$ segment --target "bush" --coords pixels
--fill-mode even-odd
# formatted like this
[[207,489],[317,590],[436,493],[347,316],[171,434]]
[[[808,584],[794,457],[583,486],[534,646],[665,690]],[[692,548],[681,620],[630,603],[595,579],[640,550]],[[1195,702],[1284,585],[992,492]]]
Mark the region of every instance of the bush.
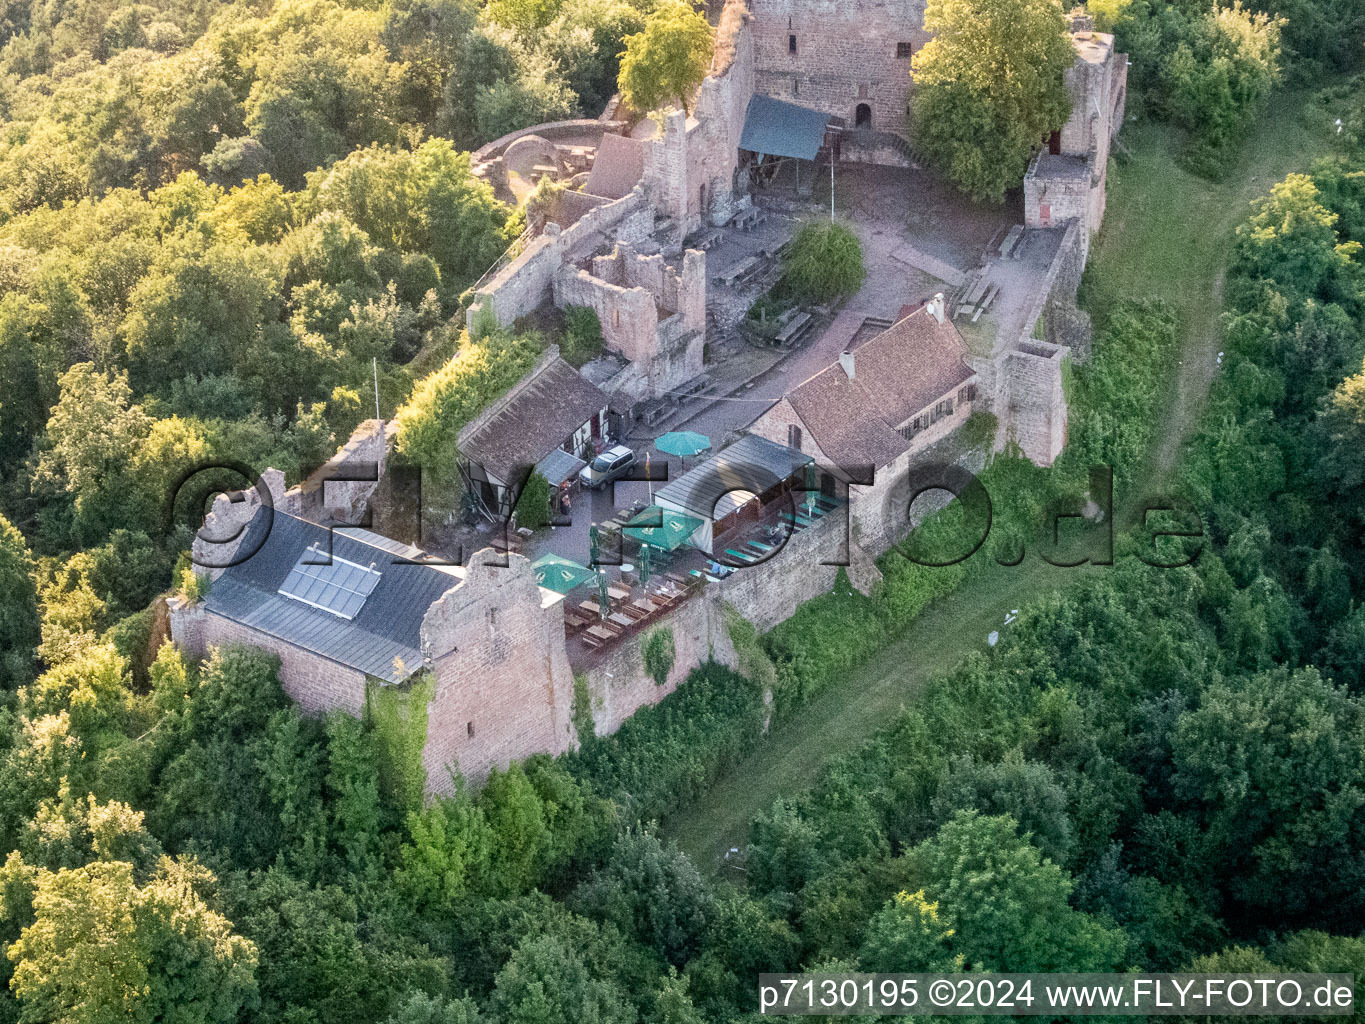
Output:
[[566,766],[574,776],[592,783],[598,792],[629,805],[630,816],[642,820],[658,819],[699,797],[730,766],[747,755],[762,734],[766,717],[762,690],[751,681],[712,661],[693,671],[683,685],[657,705],[640,709],[613,734],[595,739],[566,757]]
[[601,356],[604,340],[600,320],[595,310],[585,306],[567,306],[564,310],[565,327],[561,342],[561,356],[577,368]]
[[780,290],[799,303],[825,304],[853,294],[861,287],[866,274],[861,243],[857,236],[849,227],[835,223],[808,223],[797,233],[784,260]]
[[664,685],[675,661],[676,653],[674,636],[671,628],[663,627],[653,630],[646,639],[643,651],[643,659],[646,670],[659,686]]
[[550,512],[551,488],[544,476],[533,469],[515,505],[516,522],[518,526],[533,529],[540,529],[550,524]]

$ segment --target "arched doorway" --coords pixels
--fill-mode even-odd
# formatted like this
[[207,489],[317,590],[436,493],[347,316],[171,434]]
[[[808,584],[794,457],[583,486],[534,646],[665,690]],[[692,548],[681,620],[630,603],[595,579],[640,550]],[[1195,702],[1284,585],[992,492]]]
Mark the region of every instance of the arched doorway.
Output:
[[859,103],[855,110],[855,127],[861,129],[866,128],[870,128],[872,124],[872,112],[870,106],[865,103]]

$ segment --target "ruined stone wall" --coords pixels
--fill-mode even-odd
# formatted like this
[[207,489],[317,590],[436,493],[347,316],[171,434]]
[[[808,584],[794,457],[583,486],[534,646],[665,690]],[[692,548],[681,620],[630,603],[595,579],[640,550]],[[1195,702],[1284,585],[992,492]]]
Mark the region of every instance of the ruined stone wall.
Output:
[[[695,668],[711,659],[732,668],[736,665],[735,653],[724,623],[719,600],[713,592],[704,591],[635,634],[619,642],[585,673],[596,735],[613,733],[639,708],[657,704],[676,689]],[[643,647],[649,635],[659,627],[672,630],[675,646],[675,660],[666,682],[659,686],[644,668]]]
[[[911,86],[909,53],[916,52],[932,37],[923,29],[925,0],[752,0],[757,91],[844,118],[850,127],[856,126],[858,104],[868,105],[872,128],[896,132],[905,131]],[[791,52],[791,36],[796,36],[795,53]],[[898,50],[898,44],[908,44],[908,50]]]
[[1001,386],[1007,398],[1000,416],[1000,439],[1015,441],[1027,457],[1040,466],[1050,465],[1065,446],[1067,434],[1067,405],[1063,386],[1067,349],[1040,340],[1020,344],[1003,355],[1001,365]]
[[553,296],[555,305],[562,308],[571,305],[590,307],[596,312],[601,323],[605,346],[633,362],[650,360],[658,350],[658,313],[653,296],[646,289],[639,287],[626,287],[606,281],[588,272],[569,265],[560,268],[554,278]]
[[527,558],[509,554],[507,568],[490,567],[491,550],[485,549],[472,557],[464,580],[431,606],[421,623],[422,650],[435,678],[435,690],[428,707],[427,743],[422,754],[429,792],[450,793],[450,767],[455,767],[473,786],[481,783],[492,769],[540,752],[557,754],[569,749],[574,740],[570,716],[574,688],[565,649],[562,603],[544,603]]
[[[384,420],[368,419],[360,424],[336,454],[298,486],[287,493],[292,496],[297,492],[298,502],[296,515],[317,523],[332,524],[362,525],[369,502],[383,473],[387,456],[388,434]],[[347,480],[347,476],[363,477],[368,479]]]
[[715,590],[721,599],[731,604],[761,631],[769,630],[792,615],[801,604],[832,589],[839,566],[822,564],[846,559],[851,563],[846,568],[851,584],[868,594],[882,577],[873,559],[855,540],[848,539],[849,521],[841,510],[823,517],[810,527],[792,533],[777,554],[759,564],[740,568],[719,583],[707,585],[707,590]]
[[624,198],[587,211],[570,228],[560,229],[558,225],[547,224],[544,233],[530,240],[519,255],[479,287],[466,315],[466,325],[472,328],[485,308],[491,308],[499,326],[509,327],[520,317],[527,315],[549,300],[555,275],[564,264],[617,241],[638,242],[648,238],[654,227],[654,213],[643,190],[638,188]]

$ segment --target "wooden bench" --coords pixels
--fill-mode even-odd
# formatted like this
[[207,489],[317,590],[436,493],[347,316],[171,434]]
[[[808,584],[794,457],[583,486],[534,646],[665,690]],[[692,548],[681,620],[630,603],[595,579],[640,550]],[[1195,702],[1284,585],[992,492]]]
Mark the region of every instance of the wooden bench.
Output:
[[984,312],[988,309],[995,299],[999,290],[999,284],[992,283],[977,308],[972,317],[972,322],[976,322]]
[[1012,259],[1018,258],[1019,243],[1024,231],[1023,225],[1016,224],[1011,227],[999,247],[1001,258]]
[[786,347],[793,344],[813,326],[813,319],[810,313],[801,312],[788,322],[774,337],[775,344]]
[[758,269],[759,265],[758,257],[750,256],[745,258],[725,272],[719,275],[714,279],[715,283],[732,287],[741,282]]

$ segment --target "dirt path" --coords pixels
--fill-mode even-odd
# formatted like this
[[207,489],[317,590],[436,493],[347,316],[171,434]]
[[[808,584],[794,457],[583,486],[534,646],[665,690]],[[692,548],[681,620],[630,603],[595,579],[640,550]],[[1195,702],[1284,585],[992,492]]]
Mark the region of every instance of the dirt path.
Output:
[[1212,283],[1207,315],[1190,324],[1182,351],[1174,398],[1165,417],[1152,458],[1152,470],[1148,477],[1154,485],[1165,482],[1174,470],[1183,445],[1193,432],[1204,409],[1209,392],[1218,369],[1218,357],[1222,347],[1221,313],[1224,300],[1225,271],[1220,268]]

